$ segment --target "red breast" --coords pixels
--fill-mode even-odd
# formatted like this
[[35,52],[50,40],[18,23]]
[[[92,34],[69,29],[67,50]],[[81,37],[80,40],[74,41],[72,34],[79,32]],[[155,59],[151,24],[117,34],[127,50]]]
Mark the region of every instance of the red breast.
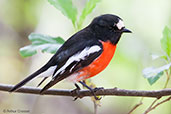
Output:
[[74,74],[73,73],[73,77],[72,79],[72,74],[70,80],[76,82],[78,81],[87,79],[94,76],[102,71],[107,67],[111,60],[115,52],[116,46],[117,45],[114,45],[108,41],[109,42],[105,42],[101,41],[103,45],[103,51],[101,55],[89,65],[86,67],[82,69],[78,72]]

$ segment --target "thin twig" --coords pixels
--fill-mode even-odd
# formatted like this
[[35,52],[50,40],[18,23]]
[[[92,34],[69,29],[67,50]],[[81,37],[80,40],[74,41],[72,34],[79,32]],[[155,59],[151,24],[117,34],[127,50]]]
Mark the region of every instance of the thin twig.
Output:
[[166,99],[158,103],[151,108],[151,110],[155,109],[156,107],[170,100],[171,100],[171,96]]
[[128,113],[129,114],[130,114],[141,105],[144,103],[142,102],[144,97],[143,96],[140,100],[140,102],[133,107]]
[[143,114],[147,114],[151,109],[154,104],[160,99],[156,98],[152,103],[146,110]]
[[93,102],[94,106],[94,114],[97,114],[97,110],[98,106],[95,101]]
[[[143,114],[146,114],[153,110],[158,106],[170,100],[171,100],[171,96],[166,99],[160,102],[153,106],[152,106],[146,110]],[[156,101],[157,101],[157,100],[156,99]]]
[[[149,91],[139,90],[129,90],[116,88],[113,88],[109,89],[100,89],[94,92],[98,96],[104,96],[108,95],[117,96],[126,96],[143,97],[151,97],[158,98],[164,96],[170,96],[171,94],[171,90],[170,88],[166,89],[158,90]],[[70,92],[73,90],[60,90],[54,89],[50,89],[48,90],[43,94],[46,95],[55,95],[76,97],[77,96],[81,97],[92,96],[92,95],[91,91],[87,90],[80,90],[79,94],[79,96],[77,92]],[[40,95],[40,93],[41,89],[39,88],[27,87],[23,87],[19,89],[15,92],[23,93],[36,94]],[[0,84],[0,91],[7,91],[7,92],[13,87],[12,85]]]

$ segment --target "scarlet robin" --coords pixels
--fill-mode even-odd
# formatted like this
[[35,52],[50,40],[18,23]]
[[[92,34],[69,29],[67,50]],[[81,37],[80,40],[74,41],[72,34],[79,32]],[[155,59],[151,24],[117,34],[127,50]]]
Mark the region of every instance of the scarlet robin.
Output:
[[131,33],[131,31],[125,28],[123,21],[121,18],[115,15],[110,14],[107,14],[96,17],[93,20],[88,26],[76,33],[67,40],[59,49],[54,55],[45,65],[35,72],[29,76],[13,87],[10,91],[11,92],[16,90],[31,80],[36,77],[42,76],[46,77],[41,81],[40,85],[47,77],[52,76],[52,78],[50,82],[41,90],[41,93],[53,86],[53,85],[66,78],[75,83],[79,82],[84,86],[91,90],[83,81],[84,80],[94,76],[102,71],[107,67],[113,56],[114,55],[117,44],[121,37],[122,33]]

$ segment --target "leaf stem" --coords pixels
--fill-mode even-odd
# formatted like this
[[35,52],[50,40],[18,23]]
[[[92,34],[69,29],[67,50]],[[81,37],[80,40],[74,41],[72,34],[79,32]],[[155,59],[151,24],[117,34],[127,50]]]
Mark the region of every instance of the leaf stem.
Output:
[[164,86],[164,90],[166,88],[170,79],[171,73],[171,66],[169,70],[170,70],[169,74],[167,70],[166,73],[167,78],[166,82]]

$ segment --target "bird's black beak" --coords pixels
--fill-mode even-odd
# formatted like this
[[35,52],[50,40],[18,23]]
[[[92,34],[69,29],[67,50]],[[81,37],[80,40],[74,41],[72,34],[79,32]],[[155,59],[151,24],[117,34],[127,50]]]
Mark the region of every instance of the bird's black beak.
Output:
[[123,27],[122,32],[127,33],[131,33],[133,32],[125,28],[124,29]]

